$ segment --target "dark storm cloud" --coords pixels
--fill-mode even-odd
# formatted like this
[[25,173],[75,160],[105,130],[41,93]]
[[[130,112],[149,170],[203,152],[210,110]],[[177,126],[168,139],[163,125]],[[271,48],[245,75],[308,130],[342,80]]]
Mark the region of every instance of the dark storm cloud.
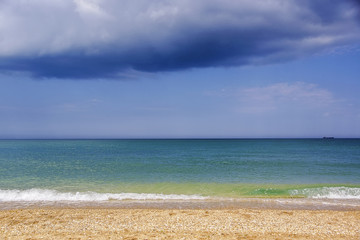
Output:
[[254,1],[246,0],[232,1],[228,0],[170,1],[165,0],[151,1],[140,0],[136,1],[125,0],[121,1],[109,0],[38,0],[26,3],[20,0],[0,1],[0,72],[26,72],[37,78],[117,78],[127,71],[155,72],[207,67],[234,66],[279,62],[297,58],[359,41],[360,32],[357,19],[358,10],[351,1],[335,0],[330,3],[324,0],[288,0]]

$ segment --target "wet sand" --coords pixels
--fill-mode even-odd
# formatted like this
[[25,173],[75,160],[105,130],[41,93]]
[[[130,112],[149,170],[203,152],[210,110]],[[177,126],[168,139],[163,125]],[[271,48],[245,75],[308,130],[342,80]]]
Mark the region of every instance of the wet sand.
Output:
[[0,211],[0,239],[355,239],[360,240],[360,211],[303,210],[279,210],[263,209],[259,210],[249,209],[202,209],[198,210],[150,209],[82,208],[74,209],[50,208],[37,209],[5,210]]

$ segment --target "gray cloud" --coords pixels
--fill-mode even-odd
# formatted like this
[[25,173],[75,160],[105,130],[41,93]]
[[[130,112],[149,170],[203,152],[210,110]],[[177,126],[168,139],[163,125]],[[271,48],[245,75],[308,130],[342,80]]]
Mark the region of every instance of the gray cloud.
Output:
[[117,78],[130,71],[151,72],[169,71],[193,68],[262,64],[285,61],[345,45],[355,43],[360,40],[360,32],[357,19],[358,10],[353,1],[335,0],[330,3],[324,0],[278,0],[264,1],[242,0],[235,1],[231,0],[157,0],[153,1],[141,0],[36,0],[32,1],[4,0],[0,2],[0,71],[26,72],[34,77],[45,78]]

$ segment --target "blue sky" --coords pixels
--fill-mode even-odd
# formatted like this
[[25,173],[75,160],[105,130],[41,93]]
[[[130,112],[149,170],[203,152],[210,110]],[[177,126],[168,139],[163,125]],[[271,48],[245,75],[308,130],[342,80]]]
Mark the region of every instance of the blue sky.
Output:
[[39,0],[28,2],[13,0],[0,2],[0,138],[136,138],[211,137],[360,137],[360,19],[359,6],[356,1],[335,0],[331,6],[323,0],[222,1],[218,0],[179,1],[51,0]]

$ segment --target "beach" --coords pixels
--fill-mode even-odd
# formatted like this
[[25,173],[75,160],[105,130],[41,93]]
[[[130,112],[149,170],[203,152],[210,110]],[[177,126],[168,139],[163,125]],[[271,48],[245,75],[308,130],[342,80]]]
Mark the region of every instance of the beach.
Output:
[[0,210],[0,239],[7,239],[356,239],[360,239],[360,211],[309,210],[284,210],[262,209],[142,209],[95,208],[37,208],[33,209]]
[[360,239],[360,146],[360,139],[337,139],[326,141],[321,139],[154,139],[140,140],[0,140],[0,239],[232,239]]

